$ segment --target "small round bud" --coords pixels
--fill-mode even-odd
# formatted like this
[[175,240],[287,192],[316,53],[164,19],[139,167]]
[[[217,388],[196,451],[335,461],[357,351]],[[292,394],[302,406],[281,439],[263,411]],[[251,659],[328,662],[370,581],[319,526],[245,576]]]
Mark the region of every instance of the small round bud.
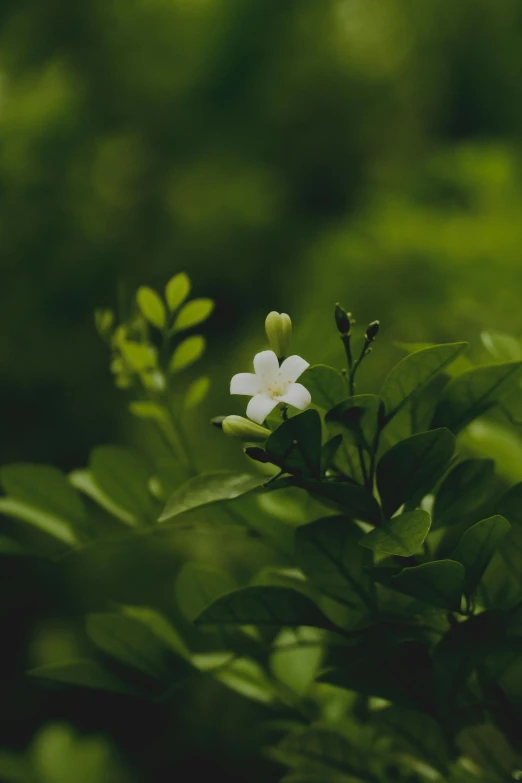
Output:
[[221,424],[224,433],[230,436],[240,438],[247,441],[261,442],[266,440],[270,434],[269,430],[243,417],[235,415],[225,417]]
[[351,328],[351,314],[346,312],[338,302],[335,308],[335,319],[337,328],[341,335],[349,335]]
[[288,354],[292,332],[292,323],[290,317],[285,313],[280,313],[273,311],[267,315],[265,322],[265,329],[270,347],[276,354],[279,359],[285,358]]
[[380,323],[377,319],[376,321],[371,322],[367,328],[365,337],[368,343],[374,341],[379,331]]

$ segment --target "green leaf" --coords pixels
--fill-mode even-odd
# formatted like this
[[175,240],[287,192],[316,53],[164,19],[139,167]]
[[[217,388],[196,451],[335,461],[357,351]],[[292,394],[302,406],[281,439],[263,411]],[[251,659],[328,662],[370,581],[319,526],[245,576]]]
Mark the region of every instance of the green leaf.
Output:
[[451,558],[461,563],[466,568],[466,577],[465,588],[467,593],[472,592],[478,584],[492,556],[500,543],[508,533],[511,527],[509,523],[503,516],[497,515],[477,522],[464,533],[459,543],[452,553]]
[[151,519],[154,512],[154,506],[148,488],[151,472],[147,464],[137,453],[123,447],[115,446],[100,446],[93,450],[90,460],[90,473],[94,482],[98,486],[102,493],[110,499],[111,503],[125,511],[136,525]]
[[[445,374],[451,377],[458,375],[474,366],[470,359],[462,354],[460,354],[451,364],[447,365],[444,369]],[[395,346],[409,354],[424,349],[433,347],[438,344],[426,342],[410,342],[394,341]]]
[[86,619],[86,629],[90,638],[103,652],[130,667],[138,669],[153,678],[161,680],[169,679],[169,670],[165,654],[166,647],[160,639],[143,623],[135,618],[118,613],[89,614]]
[[370,549],[396,555],[408,557],[413,555],[419,551],[430,529],[431,522],[429,514],[422,510],[415,510],[397,516],[386,522],[380,527],[376,528],[368,533],[359,540],[359,544]]
[[200,359],[204,352],[206,347],[206,341],[204,337],[197,335],[188,338],[177,346],[172,355],[169,365],[170,372],[178,372],[190,366]]
[[493,460],[485,459],[469,459],[461,462],[446,475],[436,493],[433,511],[433,529],[442,527],[459,522],[462,517],[472,512],[486,501],[494,486],[494,478],[495,464]]
[[145,319],[154,326],[161,329],[165,326],[166,320],[166,313],[164,304],[157,292],[148,287],[143,286],[138,289],[136,296],[138,306]]
[[155,637],[174,653],[186,659],[190,659],[190,653],[183,639],[165,616],[153,608],[142,606],[132,606],[126,605],[121,607],[123,615],[142,623]]
[[380,398],[376,395],[363,394],[351,397],[344,401],[327,413],[325,420],[330,424],[337,424],[342,426],[343,434],[347,441],[356,445],[360,445],[369,450],[372,445],[376,435],[378,423],[378,414],[381,403]]
[[[15,557],[38,557],[37,553],[25,548],[18,542],[6,536],[1,535],[0,538],[0,556]],[[1,499],[0,500],[0,511],[2,510]]]
[[57,662],[29,670],[28,675],[33,677],[52,680],[58,682],[118,693],[132,694],[136,692],[97,662],[86,658],[75,658]]
[[[350,737],[332,727],[314,726],[287,734],[272,752],[272,756],[277,760],[292,767],[296,767],[298,772],[309,773],[313,777],[290,777],[291,781],[310,781],[310,783],[338,783],[352,781],[367,783],[376,779],[369,767],[369,759],[378,757],[379,749],[375,747],[371,748],[369,743],[364,744],[364,737],[359,737],[358,732],[353,738],[354,742],[350,742]],[[350,724],[352,734],[356,732],[356,724]]]
[[276,678],[303,697],[314,681],[322,661],[324,654],[322,642],[322,632],[314,628],[300,628],[296,629],[283,629],[275,640],[270,660],[270,667]]
[[474,454],[494,459],[497,473],[509,483],[522,481],[522,441],[515,429],[486,418],[481,418],[471,423],[464,432],[460,434],[459,439],[464,448]]
[[467,347],[467,343],[454,343],[437,345],[417,351],[405,357],[393,368],[385,380],[381,392],[381,398],[384,403],[387,421],[398,413],[401,408],[423,390],[434,378],[438,374],[454,361]]
[[276,694],[274,686],[259,663],[249,658],[235,658],[224,666],[214,673],[214,678],[242,696],[251,700],[264,704],[272,704],[276,699]]
[[499,401],[514,388],[515,383],[519,380],[522,370],[522,362],[503,363],[476,367],[450,380],[442,392],[440,400],[436,409],[432,425],[434,427],[446,427],[456,434]]
[[410,640],[402,641],[388,624],[379,623],[361,631],[358,642],[351,647],[330,648],[330,669],[320,676],[320,680],[361,694],[383,698],[401,706],[410,707],[432,712],[435,702],[433,667],[429,652],[423,644]]
[[324,473],[331,466],[342,443],[343,438],[343,434],[338,434],[329,439],[321,448],[321,468]]
[[74,470],[69,475],[69,480],[72,486],[83,493],[114,517],[127,524],[133,526],[137,525],[137,520],[135,516],[113,502],[98,486],[89,470]]
[[377,525],[381,519],[381,512],[376,500],[367,490],[360,486],[347,482],[321,481],[313,481],[307,480],[298,485],[315,495],[339,506],[346,514]]
[[180,514],[208,504],[232,500],[261,487],[267,480],[266,476],[235,473],[230,471],[216,471],[202,474],[190,480],[177,489],[170,497],[163,512],[159,518],[159,522],[169,521]]
[[449,751],[446,739],[440,725],[430,716],[421,712],[396,706],[391,706],[377,713],[377,723],[385,731],[390,732],[402,750],[412,754],[416,757],[421,757],[423,761],[433,766],[440,773],[446,776],[449,762]]
[[301,626],[309,626],[331,630],[335,630],[334,626],[312,601],[301,593],[289,588],[266,586],[252,586],[222,596],[212,603],[196,620],[197,625],[220,624],[245,625],[267,625],[292,627]]
[[522,346],[521,342],[510,334],[498,331],[491,330],[489,331],[483,331],[480,336],[484,346],[494,358],[500,361],[518,361],[522,360]]
[[211,299],[202,298],[195,299],[183,306],[176,318],[174,324],[174,330],[179,331],[190,328],[199,324],[206,320],[211,314],[214,308],[214,303]]
[[446,429],[438,429],[414,435],[398,443],[383,455],[377,466],[377,484],[386,516],[391,516],[404,502],[417,503],[428,492],[441,477],[451,458],[455,447],[455,437]]
[[190,278],[183,272],[173,276],[168,282],[165,289],[165,295],[168,307],[171,312],[177,309],[185,300],[189,294],[191,289]]
[[312,399],[312,403],[326,410],[329,410],[341,402],[346,396],[346,382],[340,372],[333,368],[325,365],[314,365],[306,370],[299,381],[307,388],[311,395]]
[[17,519],[30,524],[66,544],[73,546],[78,543],[78,539],[75,533],[71,528],[69,524],[57,518],[53,515],[30,506],[27,504],[12,498],[2,497],[0,500],[0,513],[12,518]]
[[234,581],[227,573],[202,564],[188,562],[182,567],[175,584],[175,593],[178,606],[182,614],[191,622],[205,610],[207,606],[222,595],[229,593],[235,589]]
[[499,501],[498,508],[499,513],[504,516],[514,525],[518,525],[522,526],[522,482],[518,482],[508,489]]
[[114,322],[114,312],[109,309],[96,309],[94,315],[95,326],[100,336],[105,337],[109,334]]
[[134,401],[129,404],[129,409],[132,414],[138,418],[145,420],[155,421],[160,424],[165,426],[169,421],[169,417],[168,410],[160,404],[149,401]]
[[335,599],[356,610],[366,610],[373,602],[371,579],[366,570],[371,564],[371,555],[356,545],[363,533],[348,517],[336,516],[324,518],[298,528],[296,532],[296,554],[297,564],[317,588],[330,597]]
[[316,477],[320,476],[321,460],[321,420],[316,410],[308,410],[284,421],[268,438],[265,446],[266,452],[275,464],[283,465],[290,471],[297,471],[299,475]]
[[5,514],[23,520],[67,544],[74,545],[84,536],[88,526],[85,510],[79,496],[62,472],[51,466],[20,463],[2,467],[0,471],[0,480],[9,497],[0,498],[0,511]]
[[189,387],[186,393],[184,401],[184,407],[187,411],[200,405],[204,400],[207,395],[210,388],[210,378],[203,376],[194,381]]
[[465,583],[465,570],[461,563],[449,559],[445,559],[403,569],[400,573],[390,578],[392,587],[427,603],[452,611],[460,611],[461,599]]
[[157,364],[157,352],[153,345],[126,340],[121,343],[120,348],[123,358],[133,371],[140,373],[149,370],[155,369]]
[[471,759],[487,777],[481,778],[488,781],[492,780],[499,783],[516,779],[513,773],[522,766],[522,756],[511,747],[498,727],[491,723],[483,723],[479,725],[472,725],[465,728],[457,737],[457,745],[463,755]]

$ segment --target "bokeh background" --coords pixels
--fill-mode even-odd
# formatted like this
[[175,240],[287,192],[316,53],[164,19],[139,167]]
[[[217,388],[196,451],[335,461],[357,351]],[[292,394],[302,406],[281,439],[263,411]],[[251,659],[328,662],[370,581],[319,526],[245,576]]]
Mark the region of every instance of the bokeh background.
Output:
[[[201,467],[212,468],[235,459],[232,444],[219,445],[207,422],[213,414],[242,411],[227,395],[228,380],[263,343],[263,318],[270,309],[288,311],[295,321],[295,349],[312,362],[342,361],[331,314],[339,299],[362,326],[379,317],[383,336],[365,380],[371,387],[400,355],[393,342],[468,339],[479,351],[479,332],[487,328],[522,333],[522,7],[519,0],[88,0],[3,0],[0,10],[0,462],[47,462],[68,470],[85,465],[91,448],[100,443],[135,442],[139,436],[111,379],[107,353],[93,326],[94,307],[128,303],[140,283],[161,288],[176,271],[187,271],[198,295],[214,297],[218,306],[206,329],[210,345],[204,366],[214,385],[208,402],[190,422],[191,436],[204,454]],[[7,631],[2,672],[2,745],[22,750],[47,721],[58,721],[111,737],[138,776],[157,781],[183,760],[197,774],[224,772],[229,780],[277,780],[276,770],[269,764],[247,771],[261,741],[255,733],[260,713],[230,694],[201,692],[181,698],[177,709],[122,703],[122,698],[83,692],[46,693],[23,676],[36,626],[56,627],[55,644],[65,644],[85,601],[51,567],[2,563],[3,609]]]

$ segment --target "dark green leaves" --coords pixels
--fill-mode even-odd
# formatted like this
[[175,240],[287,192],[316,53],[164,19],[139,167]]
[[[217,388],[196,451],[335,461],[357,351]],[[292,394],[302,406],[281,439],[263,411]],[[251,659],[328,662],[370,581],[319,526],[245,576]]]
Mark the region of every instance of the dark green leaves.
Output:
[[43,666],[30,670],[28,674],[37,678],[47,679],[67,684],[80,686],[117,693],[134,693],[134,690],[127,685],[100,664],[93,660],[85,658],[74,658]]
[[462,563],[466,570],[465,590],[469,593],[475,589],[497,547],[510,530],[510,524],[505,518],[499,515],[479,521],[466,531],[451,555],[452,559]]
[[398,413],[401,408],[423,390],[435,377],[439,373],[455,360],[467,347],[467,343],[456,343],[431,346],[415,352],[407,356],[392,369],[385,381],[381,393],[381,398],[385,406],[386,416],[388,420]]
[[442,482],[437,492],[433,510],[434,528],[442,527],[450,524],[459,522],[463,516],[475,510],[486,500],[493,487],[495,464],[493,460],[485,459],[469,459],[461,462],[449,472]]
[[380,697],[406,707],[420,708],[432,712],[434,703],[434,686],[433,665],[428,651],[424,645],[409,638],[404,640],[394,629],[380,622],[362,630],[353,646],[331,649],[331,658],[333,665],[320,677],[323,681],[367,695]]
[[336,505],[344,512],[349,515],[375,524],[379,523],[381,518],[381,511],[374,497],[363,487],[347,482],[323,481],[305,481],[300,486],[312,493]]
[[213,601],[221,595],[231,592],[235,586],[231,577],[226,573],[201,564],[188,562],[184,565],[177,578],[175,588],[177,602],[181,612],[188,620],[193,621]]
[[170,670],[166,653],[170,652],[185,658],[185,650],[182,642],[170,625],[161,615],[151,610],[134,607],[124,613],[91,614],[87,618],[86,625],[88,634],[94,643],[105,653],[132,668],[138,669],[153,678],[161,680],[169,680]]
[[356,545],[363,534],[348,517],[338,516],[324,518],[300,527],[296,532],[296,552],[297,564],[317,588],[327,595],[353,608],[366,609],[373,604],[372,585],[366,569],[371,563],[370,555]]
[[359,540],[359,544],[370,549],[400,556],[411,556],[419,551],[430,529],[430,515],[425,511],[419,510],[404,513],[386,522],[380,527],[376,528],[368,533]]
[[522,362],[509,362],[476,367],[452,379],[444,389],[434,415],[433,427],[446,427],[455,433],[459,432],[472,421],[504,398],[514,387],[522,372]]
[[461,599],[465,584],[465,570],[461,563],[451,560],[440,560],[404,569],[398,574],[392,577],[391,586],[405,593],[435,606],[453,611],[460,611]]
[[249,625],[298,626],[309,626],[332,630],[332,624],[312,601],[301,593],[289,588],[279,587],[256,586],[248,587],[220,597],[205,610],[196,620],[198,625],[219,624]]
[[270,704],[276,700],[276,689],[263,668],[258,662],[248,658],[236,658],[232,660],[219,668],[214,674],[214,678],[218,680],[232,690],[251,700],[264,704]]
[[430,715],[417,711],[393,706],[380,711],[377,715],[377,721],[385,732],[390,732],[394,738],[396,743],[401,749],[420,757],[444,775],[446,773],[449,760],[448,753],[448,745],[440,725]]
[[390,516],[405,502],[416,503],[430,490],[444,472],[452,456],[455,445],[455,438],[446,428],[418,434],[399,442],[383,455],[377,467],[377,484],[386,516]]
[[123,511],[132,525],[151,519],[154,511],[154,506],[148,488],[148,483],[151,472],[147,464],[139,454],[129,449],[117,446],[102,446],[94,449],[90,461],[90,474],[95,485],[112,504]]
[[158,521],[162,522],[169,521],[180,514],[211,503],[232,500],[260,487],[267,480],[265,476],[233,473],[229,471],[216,471],[210,473],[202,474],[188,481],[175,491],[168,501],[166,506]]
[[73,545],[85,534],[87,522],[84,508],[78,494],[59,470],[50,466],[26,464],[21,463],[3,467],[0,472],[0,479],[8,497],[0,497],[0,512],[26,522],[41,530],[66,544]]
[[287,735],[272,752],[272,756],[277,760],[295,769],[295,773],[283,779],[289,783],[346,783],[350,781],[359,781],[369,783],[375,779],[371,769],[379,753],[379,748],[371,746],[371,733],[360,730],[353,721],[350,725],[350,733],[338,731],[333,727],[313,726]]
[[326,420],[329,424],[342,426],[344,436],[347,442],[362,446],[368,450],[371,448],[376,434],[378,421],[378,413],[381,402],[377,395],[362,394],[353,396],[342,402],[326,414]]
[[275,464],[283,465],[290,471],[296,471],[300,476],[319,477],[321,465],[321,421],[317,411],[308,410],[283,422],[270,436],[266,442],[266,452]]
[[310,392],[313,404],[314,404],[326,410],[330,410],[344,399],[347,393],[346,388],[346,381],[338,371],[331,367],[324,365],[316,365],[307,369],[300,379],[300,381]]

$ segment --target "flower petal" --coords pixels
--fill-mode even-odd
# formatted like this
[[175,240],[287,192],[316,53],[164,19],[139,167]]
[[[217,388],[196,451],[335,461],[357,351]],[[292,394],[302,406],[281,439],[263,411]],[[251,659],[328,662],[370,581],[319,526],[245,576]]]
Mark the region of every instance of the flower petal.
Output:
[[279,401],[289,404],[303,411],[311,402],[311,396],[309,391],[300,383],[292,383],[287,393],[283,396],[279,397]]
[[230,389],[230,394],[235,395],[243,395],[254,396],[260,392],[260,380],[254,373],[238,373],[231,378]]
[[291,381],[292,382],[296,381],[305,370],[310,366],[309,363],[297,355],[293,355],[285,359],[280,369],[282,379],[287,382]]
[[276,355],[273,351],[268,350],[258,353],[254,358],[254,368],[257,375],[262,379],[265,384],[272,382],[278,378],[279,372],[279,362]]
[[246,412],[247,416],[253,421],[260,425],[264,422],[266,418],[279,402],[265,394],[257,394],[249,401]]

